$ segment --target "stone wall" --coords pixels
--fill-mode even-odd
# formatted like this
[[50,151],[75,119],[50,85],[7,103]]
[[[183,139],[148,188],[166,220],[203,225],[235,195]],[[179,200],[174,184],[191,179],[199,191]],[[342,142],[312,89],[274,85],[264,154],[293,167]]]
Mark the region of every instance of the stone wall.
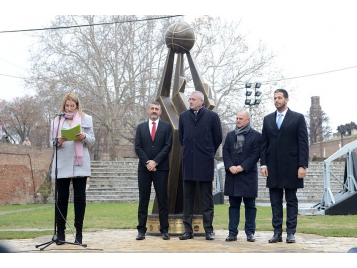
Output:
[[0,143],[0,204],[24,204],[35,203],[39,201],[36,197],[38,190],[47,177],[52,155],[52,148],[46,148],[31,146],[26,146],[15,144]]
[[[329,140],[319,143],[315,143],[309,146],[309,154],[310,160],[311,160],[315,152],[318,158],[322,160],[327,158],[329,157],[340,149],[341,142],[341,138],[336,138]],[[350,136],[345,136],[343,139],[343,145],[347,145],[347,144],[357,140],[357,135],[354,135]],[[357,152],[357,148],[353,151]]]

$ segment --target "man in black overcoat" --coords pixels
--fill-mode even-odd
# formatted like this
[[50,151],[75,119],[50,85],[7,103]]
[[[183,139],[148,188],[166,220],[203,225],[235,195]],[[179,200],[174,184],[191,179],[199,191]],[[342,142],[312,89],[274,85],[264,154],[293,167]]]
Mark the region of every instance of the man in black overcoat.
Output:
[[303,179],[307,173],[309,152],[307,127],[304,116],[299,113],[291,111],[287,106],[289,100],[287,91],[283,89],[277,89],[274,93],[274,103],[277,110],[269,115],[265,116],[263,123],[261,147],[261,174],[267,178],[266,185],[269,189],[270,198],[272,210],[272,225],[274,229],[274,234],[268,243],[282,242],[283,203],[283,196],[285,191],[286,208],[287,210],[286,227],[287,236],[286,243],[295,243],[295,235],[297,224],[298,208],[297,189],[305,187]]
[[168,198],[167,193],[169,166],[169,156],[172,146],[172,128],[170,123],[160,120],[160,116],[162,112],[161,105],[157,102],[153,102],[147,111],[149,115],[149,120],[138,125],[135,138],[135,151],[139,159],[138,168],[139,205],[138,210],[138,227],[137,225],[138,234],[135,240],[141,240],[145,239],[145,234],[147,230],[146,226],[152,183],[153,183],[158,203],[159,213],[160,231],[162,235],[162,239],[166,240],[170,239],[168,232],[169,227],[168,216]]
[[257,211],[255,202],[258,195],[258,170],[257,163],[260,157],[261,134],[252,128],[250,124],[250,114],[247,110],[242,110],[237,113],[236,120],[236,129],[228,133],[223,148],[223,158],[226,176],[225,180],[224,195],[229,196],[229,201],[230,205],[229,210],[229,234],[226,240],[227,242],[236,241],[238,233],[238,227],[240,220],[240,210],[242,199],[243,199],[245,211],[245,225],[244,229],[247,237],[247,241],[251,242],[255,242],[256,218]]
[[189,98],[190,109],[181,113],[179,117],[179,138],[182,148],[182,167],[183,189],[183,222],[185,229],[185,233],[178,238],[181,240],[193,239],[192,219],[193,218],[196,183],[198,182],[202,200],[203,216],[203,225],[206,235],[206,240],[214,240],[213,224],[214,206],[212,190],[212,184],[214,177],[215,155],[217,150],[222,142],[222,131],[220,119],[217,113],[205,108],[203,104],[204,100],[204,96],[202,92],[198,91],[194,91]]

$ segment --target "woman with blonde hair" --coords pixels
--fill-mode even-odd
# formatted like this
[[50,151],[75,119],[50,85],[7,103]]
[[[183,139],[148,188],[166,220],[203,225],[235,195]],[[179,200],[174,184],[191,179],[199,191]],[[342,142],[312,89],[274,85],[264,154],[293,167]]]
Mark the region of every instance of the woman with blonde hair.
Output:
[[[82,106],[77,96],[73,93],[67,93],[63,99],[59,112],[61,116],[56,117],[51,127],[51,137],[55,140],[57,136],[57,165],[52,166],[52,178],[57,178],[56,182],[58,198],[55,211],[56,215],[57,232],[58,240],[55,244],[60,245],[64,244],[69,195],[69,188],[72,180],[74,199],[74,210],[75,216],[74,221],[74,225],[76,229],[75,243],[82,244],[82,233],[86,204],[86,185],[87,177],[91,176],[90,161],[90,156],[88,147],[93,145],[95,141],[93,126],[92,117],[82,112]],[[61,130],[72,128],[80,123],[82,131],[76,134],[76,140],[71,141],[61,136]],[[57,166],[57,177],[55,171],[56,166]]]

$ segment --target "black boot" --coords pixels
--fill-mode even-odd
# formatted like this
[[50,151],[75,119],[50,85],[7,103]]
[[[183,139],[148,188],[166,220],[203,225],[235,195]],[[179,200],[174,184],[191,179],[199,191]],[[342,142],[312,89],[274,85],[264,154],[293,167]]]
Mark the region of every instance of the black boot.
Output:
[[82,243],[82,234],[83,224],[86,206],[86,195],[85,190],[87,178],[82,177],[84,178],[77,178],[73,179],[74,195],[74,210],[75,214],[74,221],[74,225],[76,229],[76,238],[75,243],[83,244]]
[[77,243],[82,244],[82,240],[83,236],[82,237],[82,232],[79,232],[77,231],[74,243]]
[[[55,243],[58,245],[63,245],[65,240],[65,234],[66,224],[67,210],[67,205],[61,207],[59,204],[59,211],[60,209],[61,213],[59,213],[57,207],[56,210],[56,215],[57,233],[58,241]],[[61,241],[63,242],[59,242],[59,241]]]
[[57,236],[58,240],[56,242],[57,245],[63,245],[65,240],[65,232],[63,231],[57,231]]
[[[66,221],[68,209],[69,189],[69,184],[70,180],[66,179],[58,179],[56,181],[58,189],[58,193],[57,202],[55,210],[56,223],[57,227],[57,233],[58,241],[55,243],[58,245],[63,245],[65,240]],[[61,241],[63,242],[58,242]]]

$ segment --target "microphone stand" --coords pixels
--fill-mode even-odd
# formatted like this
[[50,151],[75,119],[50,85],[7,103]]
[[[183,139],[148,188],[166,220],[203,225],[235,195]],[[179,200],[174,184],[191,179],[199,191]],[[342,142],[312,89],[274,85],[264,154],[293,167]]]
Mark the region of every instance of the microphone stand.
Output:
[[[55,243],[78,245],[82,246],[83,247],[87,247],[87,244],[74,243],[65,241],[59,240],[57,233],[57,218],[56,207],[58,208],[58,204],[57,203],[58,199],[57,180],[58,169],[57,168],[57,162],[58,142],[58,135],[61,118],[64,114],[65,113],[62,113],[55,116],[58,116],[58,125],[57,130],[56,137],[53,141],[53,145],[55,149],[55,207],[54,228],[54,234],[51,241],[46,242],[35,246],[37,248],[43,246],[40,250],[43,250],[52,244]],[[60,213],[62,217],[62,214],[59,209],[58,209]],[[54,120],[53,123],[54,125]]]

